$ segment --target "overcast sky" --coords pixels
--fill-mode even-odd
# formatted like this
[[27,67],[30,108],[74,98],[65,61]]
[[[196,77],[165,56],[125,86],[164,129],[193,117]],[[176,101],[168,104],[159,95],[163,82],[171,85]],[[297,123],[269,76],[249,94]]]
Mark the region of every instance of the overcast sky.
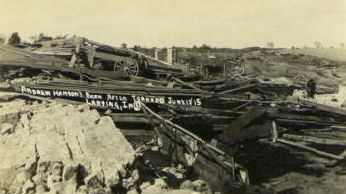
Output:
[[313,46],[314,41],[321,41],[324,46],[337,46],[341,42],[346,42],[346,0],[213,0],[97,0],[0,0],[0,32],[8,37],[10,33],[16,31],[27,40],[29,36],[42,32],[49,35],[56,35],[73,34],[87,37],[91,39],[116,46],[124,42],[131,46],[135,44],[151,47],[188,46],[206,44],[219,47],[230,47],[235,48],[253,46],[265,46],[268,41],[274,42],[276,47],[305,46]]

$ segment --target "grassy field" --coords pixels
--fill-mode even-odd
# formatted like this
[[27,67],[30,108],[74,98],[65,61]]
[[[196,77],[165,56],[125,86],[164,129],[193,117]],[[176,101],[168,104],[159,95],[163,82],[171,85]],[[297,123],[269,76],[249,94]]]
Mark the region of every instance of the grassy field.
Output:
[[305,49],[293,49],[295,50],[290,49],[286,49],[281,51],[282,53],[286,53],[299,54],[311,55],[327,59],[337,61],[345,61],[346,63],[346,49],[336,48],[330,48],[320,49],[309,48]]

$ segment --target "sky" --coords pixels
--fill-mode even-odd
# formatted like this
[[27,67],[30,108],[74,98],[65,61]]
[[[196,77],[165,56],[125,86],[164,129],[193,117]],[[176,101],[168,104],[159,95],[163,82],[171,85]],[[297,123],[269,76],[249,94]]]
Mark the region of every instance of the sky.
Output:
[[191,47],[195,45],[199,46],[205,44],[215,47],[222,47],[239,48],[253,46],[266,46],[266,42],[274,42],[275,47],[312,46],[315,41],[320,41],[325,46],[332,46],[336,47],[342,42],[346,42],[346,0],[86,0],[85,0],[0,0],[0,33],[8,37],[13,32],[19,32],[21,37],[28,40],[30,36],[38,34],[42,32],[47,35],[56,36],[65,34],[83,36],[89,39],[119,47],[121,43],[126,43],[130,46],[137,45],[149,47],[161,47],[182,46]]

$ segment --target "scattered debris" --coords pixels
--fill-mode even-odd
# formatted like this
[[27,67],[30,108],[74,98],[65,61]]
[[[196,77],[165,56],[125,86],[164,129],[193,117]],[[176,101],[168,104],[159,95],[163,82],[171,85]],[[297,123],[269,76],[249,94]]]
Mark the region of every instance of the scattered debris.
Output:
[[[193,71],[188,72],[136,50],[108,46],[81,37],[65,38],[42,41],[24,48],[15,48],[8,46],[0,46],[0,70],[2,79],[8,79],[0,87],[6,94],[0,96],[0,134],[0,154],[7,159],[0,161],[0,187],[8,193],[37,193],[49,191],[57,191],[63,193],[185,193],[239,192],[244,193],[270,193],[272,188],[281,193],[306,191],[292,184],[281,188],[281,182],[263,183],[260,188],[253,185],[260,176],[251,169],[251,161],[243,160],[259,151],[246,150],[248,145],[269,146],[273,149],[279,148],[288,152],[298,152],[315,156],[304,160],[304,170],[328,170],[329,166],[339,166],[346,158],[346,128],[345,89],[342,83],[342,72],[335,71],[345,65],[340,62],[325,60],[310,56],[284,53],[274,49],[268,50],[255,47],[236,51],[228,55],[223,50],[218,53],[209,53],[198,59],[192,51],[187,50],[184,57],[179,58]],[[313,80],[312,88],[306,88],[308,81]],[[195,70],[202,72],[203,76],[195,74]],[[276,158],[265,164],[278,162]]]

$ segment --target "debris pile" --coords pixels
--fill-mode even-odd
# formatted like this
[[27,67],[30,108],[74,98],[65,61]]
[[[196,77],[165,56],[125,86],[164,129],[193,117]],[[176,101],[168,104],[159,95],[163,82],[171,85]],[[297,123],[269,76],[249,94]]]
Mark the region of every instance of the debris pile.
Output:
[[91,110],[86,106],[63,105],[55,103],[33,103],[28,105],[24,100],[15,100],[0,104],[1,122],[0,153],[1,157],[0,164],[0,189],[6,193],[44,193],[50,191],[62,193],[102,193],[116,189],[130,189],[135,186],[138,177],[135,172],[128,171],[135,159],[135,153],[132,147],[116,127],[110,117],[100,117],[96,110]]
[[[329,61],[310,56],[286,54],[276,50],[253,48],[238,50],[229,54],[227,49],[220,49],[218,55],[204,51],[205,57],[200,62],[187,56],[186,60],[198,64],[203,72],[203,78],[177,68],[139,52],[128,49],[118,49],[88,40],[75,38],[40,42],[38,46],[22,49],[0,46],[0,54],[5,52],[1,65],[2,78],[9,80],[0,86],[0,90],[16,92],[16,98],[23,98],[29,101],[13,101],[3,105],[4,114],[1,129],[2,152],[13,149],[7,158],[16,158],[17,149],[25,153],[15,162],[3,165],[14,170],[13,177],[3,179],[12,193],[13,187],[5,181],[19,179],[17,188],[29,192],[41,184],[43,189],[64,188],[64,183],[75,181],[72,185],[81,192],[85,190],[97,192],[123,189],[132,193],[161,193],[170,189],[186,189],[197,192],[207,192],[216,191],[224,193],[235,192],[246,193],[251,181],[251,176],[259,177],[248,171],[251,167],[245,158],[260,152],[244,148],[249,144],[259,145],[264,143],[270,146],[301,150],[319,157],[323,161],[320,165],[337,165],[345,160],[346,152],[345,136],[346,122],[346,111],[344,106],[345,89],[339,85],[343,78],[336,72],[346,65],[341,62]],[[149,150],[160,153],[159,161],[164,160],[164,154],[170,161],[160,169],[155,166],[158,159],[146,159]],[[131,142],[142,161],[138,172],[131,167],[135,159],[135,153],[124,137]],[[311,98],[306,97],[307,80],[313,80],[314,87],[309,89]],[[57,101],[68,105],[39,103],[35,101]],[[22,104],[15,109],[9,105],[13,102]],[[333,107],[329,104],[321,101],[327,99],[335,103]],[[17,178],[17,174],[25,174],[25,178]],[[54,181],[61,186],[52,186]],[[109,116],[100,118],[99,114]],[[148,140],[152,147],[148,149]],[[233,54],[231,60],[226,58]],[[25,105],[29,102],[35,102],[30,105]],[[195,58],[199,53],[193,53]],[[119,129],[115,128],[113,121]]]

